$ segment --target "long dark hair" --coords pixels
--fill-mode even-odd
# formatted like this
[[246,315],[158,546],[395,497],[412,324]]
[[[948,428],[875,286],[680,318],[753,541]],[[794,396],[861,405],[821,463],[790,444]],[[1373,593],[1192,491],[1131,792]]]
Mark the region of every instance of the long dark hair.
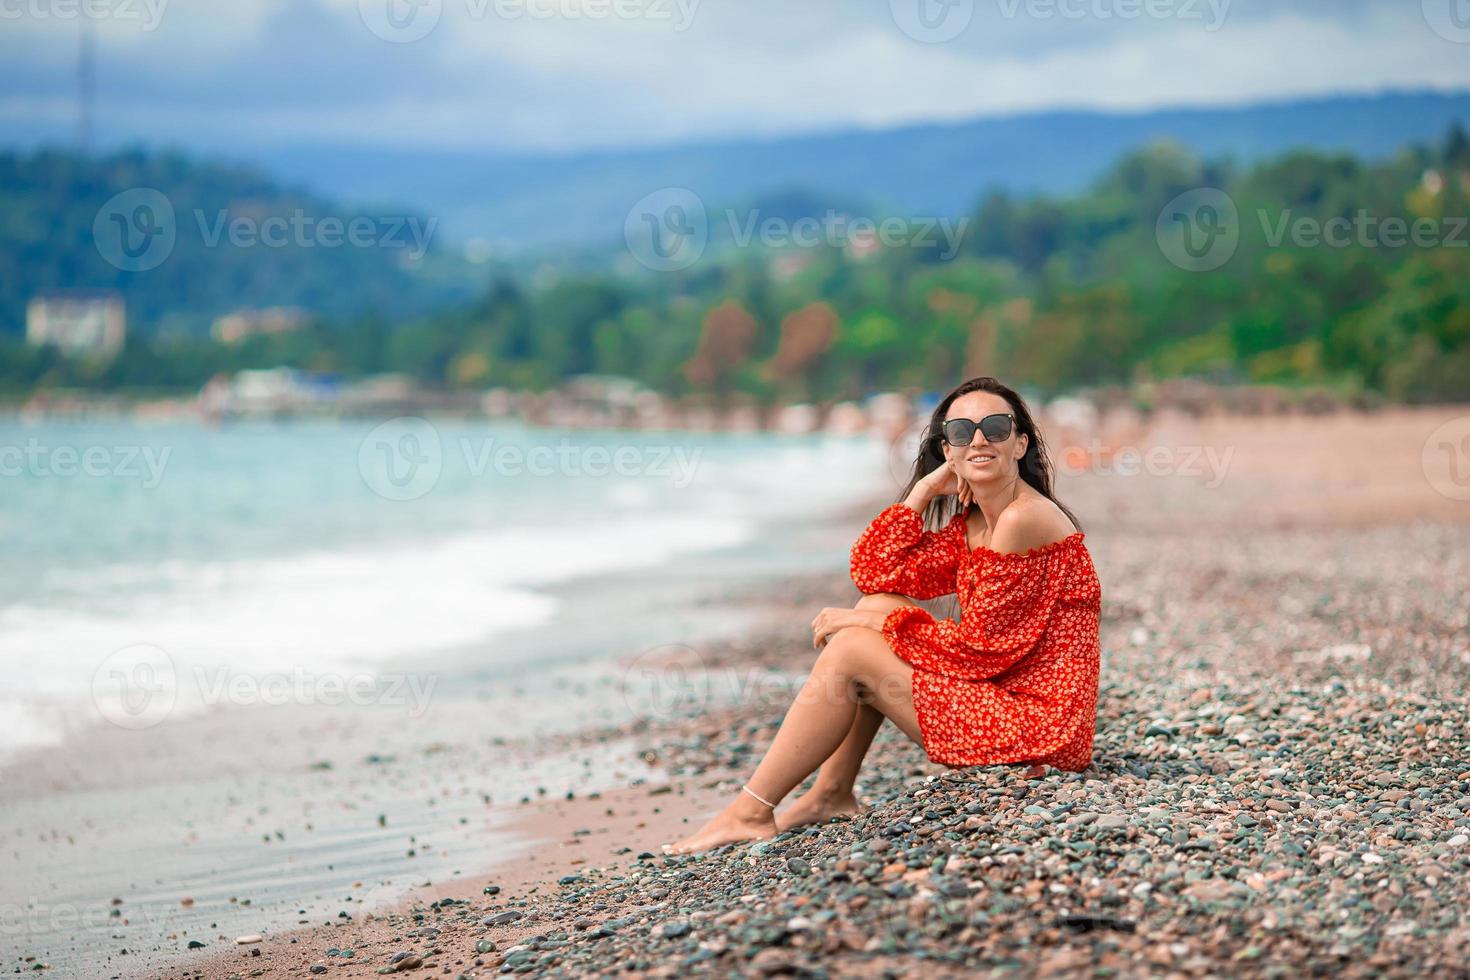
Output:
[[[1040,432],[1025,402],[1019,394],[993,377],[985,376],[968,380],[959,385],[941,400],[935,409],[923,433],[918,454],[912,469],[910,479],[897,500],[905,499],[917,483],[944,463],[942,427],[950,407],[957,398],[970,393],[981,391],[998,395],[1007,401],[1015,418],[1016,432],[1027,436],[1027,448],[1018,465],[1020,479],[1058,506],[1079,531],[1082,526],[1075,516],[1056,496],[1053,490],[1052,464]],[[924,515],[927,526],[933,528],[943,527],[959,510],[958,496],[935,497],[928,505]]]

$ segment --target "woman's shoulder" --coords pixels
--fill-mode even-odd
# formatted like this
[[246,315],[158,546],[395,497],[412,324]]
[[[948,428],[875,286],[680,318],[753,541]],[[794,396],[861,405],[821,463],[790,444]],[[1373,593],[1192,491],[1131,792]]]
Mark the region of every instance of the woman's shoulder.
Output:
[[996,554],[1026,557],[1048,552],[1074,540],[1081,542],[1082,534],[1054,502],[1038,495],[1020,497],[1007,506],[997,519],[988,549]]

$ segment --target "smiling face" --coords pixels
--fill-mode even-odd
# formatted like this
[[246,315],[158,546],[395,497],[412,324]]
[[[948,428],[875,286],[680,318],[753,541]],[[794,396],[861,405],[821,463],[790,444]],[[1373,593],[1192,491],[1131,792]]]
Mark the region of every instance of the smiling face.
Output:
[[[1027,449],[1028,438],[1016,430],[1014,424],[1012,434],[1000,442],[990,442],[977,427],[968,446],[957,447],[944,443],[943,450],[961,479],[972,484],[977,484],[1014,479],[1019,470],[1019,462]],[[960,396],[950,405],[945,419],[969,419],[977,422],[989,415],[1014,413],[1012,406],[1002,396],[988,392],[976,391]]]

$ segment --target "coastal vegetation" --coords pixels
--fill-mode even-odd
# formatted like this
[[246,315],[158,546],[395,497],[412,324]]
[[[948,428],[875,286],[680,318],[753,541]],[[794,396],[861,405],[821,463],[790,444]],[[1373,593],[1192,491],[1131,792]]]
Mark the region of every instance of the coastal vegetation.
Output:
[[[7,173],[0,211],[4,330],[0,345],[0,392],[12,399],[51,387],[141,394],[191,391],[220,372],[281,365],[351,378],[394,371],[430,388],[543,390],[579,374],[621,375],[671,396],[740,397],[767,404],[852,398],[880,389],[933,387],[935,379],[993,372],[1047,393],[1171,378],[1323,388],[1405,402],[1470,399],[1470,140],[1458,127],[1435,145],[1412,146],[1380,162],[1318,152],[1297,152],[1246,167],[1198,158],[1175,144],[1152,144],[1125,157],[1085,193],[1066,197],[987,194],[963,223],[957,241],[915,233],[893,246],[851,236],[807,245],[715,240],[700,259],[681,271],[652,272],[611,251],[602,267],[514,269],[491,264],[473,298],[459,299],[448,258],[413,269],[375,249],[201,250],[175,256],[158,268],[80,284],[121,289],[134,326],[117,356],[93,360],[26,345],[20,331],[21,289],[66,284],[67,271],[98,268],[89,235],[96,206],[119,181],[169,181],[160,162],[141,156],[111,165],[134,170],[56,213],[47,233],[24,231],[48,208],[36,195],[63,193],[9,180],[28,167],[62,184],[95,181],[59,161],[0,160]],[[301,329],[221,342],[209,338],[209,318],[236,304],[297,303],[315,314]],[[804,196],[782,197],[782,221],[800,220]],[[188,183],[198,174],[176,159],[174,179]]]

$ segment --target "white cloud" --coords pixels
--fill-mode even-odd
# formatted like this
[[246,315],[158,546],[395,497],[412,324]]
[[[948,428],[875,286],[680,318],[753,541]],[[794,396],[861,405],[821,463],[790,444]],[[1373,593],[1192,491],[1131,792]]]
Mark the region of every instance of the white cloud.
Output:
[[[581,0],[604,7],[567,7],[574,0],[439,0],[438,22],[427,38],[412,44],[389,44],[368,31],[356,0],[249,0],[203,5],[197,0],[169,0],[160,29],[143,38],[105,39],[110,70],[141,90],[108,106],[108,122],[143,136],[186,141],[211,134],[277,143],[305,139],[545,150],[948,120],[1056,108],[1141,109],[1180,105],[1213,105],[1388,88],[1470,88],[1470,48],[1445,41],[1430,31],[1416,2],[1326,4],[1303,0],[1285,12],[1277,4],[1235,0],[1219,30],[1205,30],[1211,8],[1201,0],[1204,20],[1037,17],[1031,0],[976,0],[974,19],[954,42],[920,44],[896,29],[884,1],[863,6],[750,0]],[[66,90],[10,96],[1,112],[9,119],[53,120]],[[75,49],[52,25],[26,58],[65,67]],[[1070,0],[1070,10],[1110,9],[1120,0]],[[629,10],[653,11],[657,17],[618,17]],[[601,20],[584,16],[592,8],[611,13]],[[0,39],[0,60],[16,40]]]
[[449,62],[473,79],[476,64],[511,65],[550,88],[573,88],[578,80],[596,82],[596,91],[555,118],[532,115],[517,137],[533,144],[556,144],[569,128],[598,143],[626,138],[627,106],[656,104],[659,118],[642,121],[642,136],[717,135],[734,130],[828,129],[849,124],[880,126],[1067,107],[1131,110],[1178,105],[1219,105],[1339,92],[1373,92],[1388,87],[1464,88],[1470,85],[1470,60],[1461,46],[1446,43],[1429,33],[1415,9],[1376,13],[1359,25],[1289,14],[1229,22],[1214,32],[1183,22],[1150,23],[1134,31],[1114,31],[1106,42],[1023,57],[986,55],[957,44],[919,45],[895,31],[868,24],[814,40],[798,54],[773,52],[756,37],[735,42],[699,29],[681,35],[645,30],[556,29],[548,24],[518,24],[507,30],[456,32]]

